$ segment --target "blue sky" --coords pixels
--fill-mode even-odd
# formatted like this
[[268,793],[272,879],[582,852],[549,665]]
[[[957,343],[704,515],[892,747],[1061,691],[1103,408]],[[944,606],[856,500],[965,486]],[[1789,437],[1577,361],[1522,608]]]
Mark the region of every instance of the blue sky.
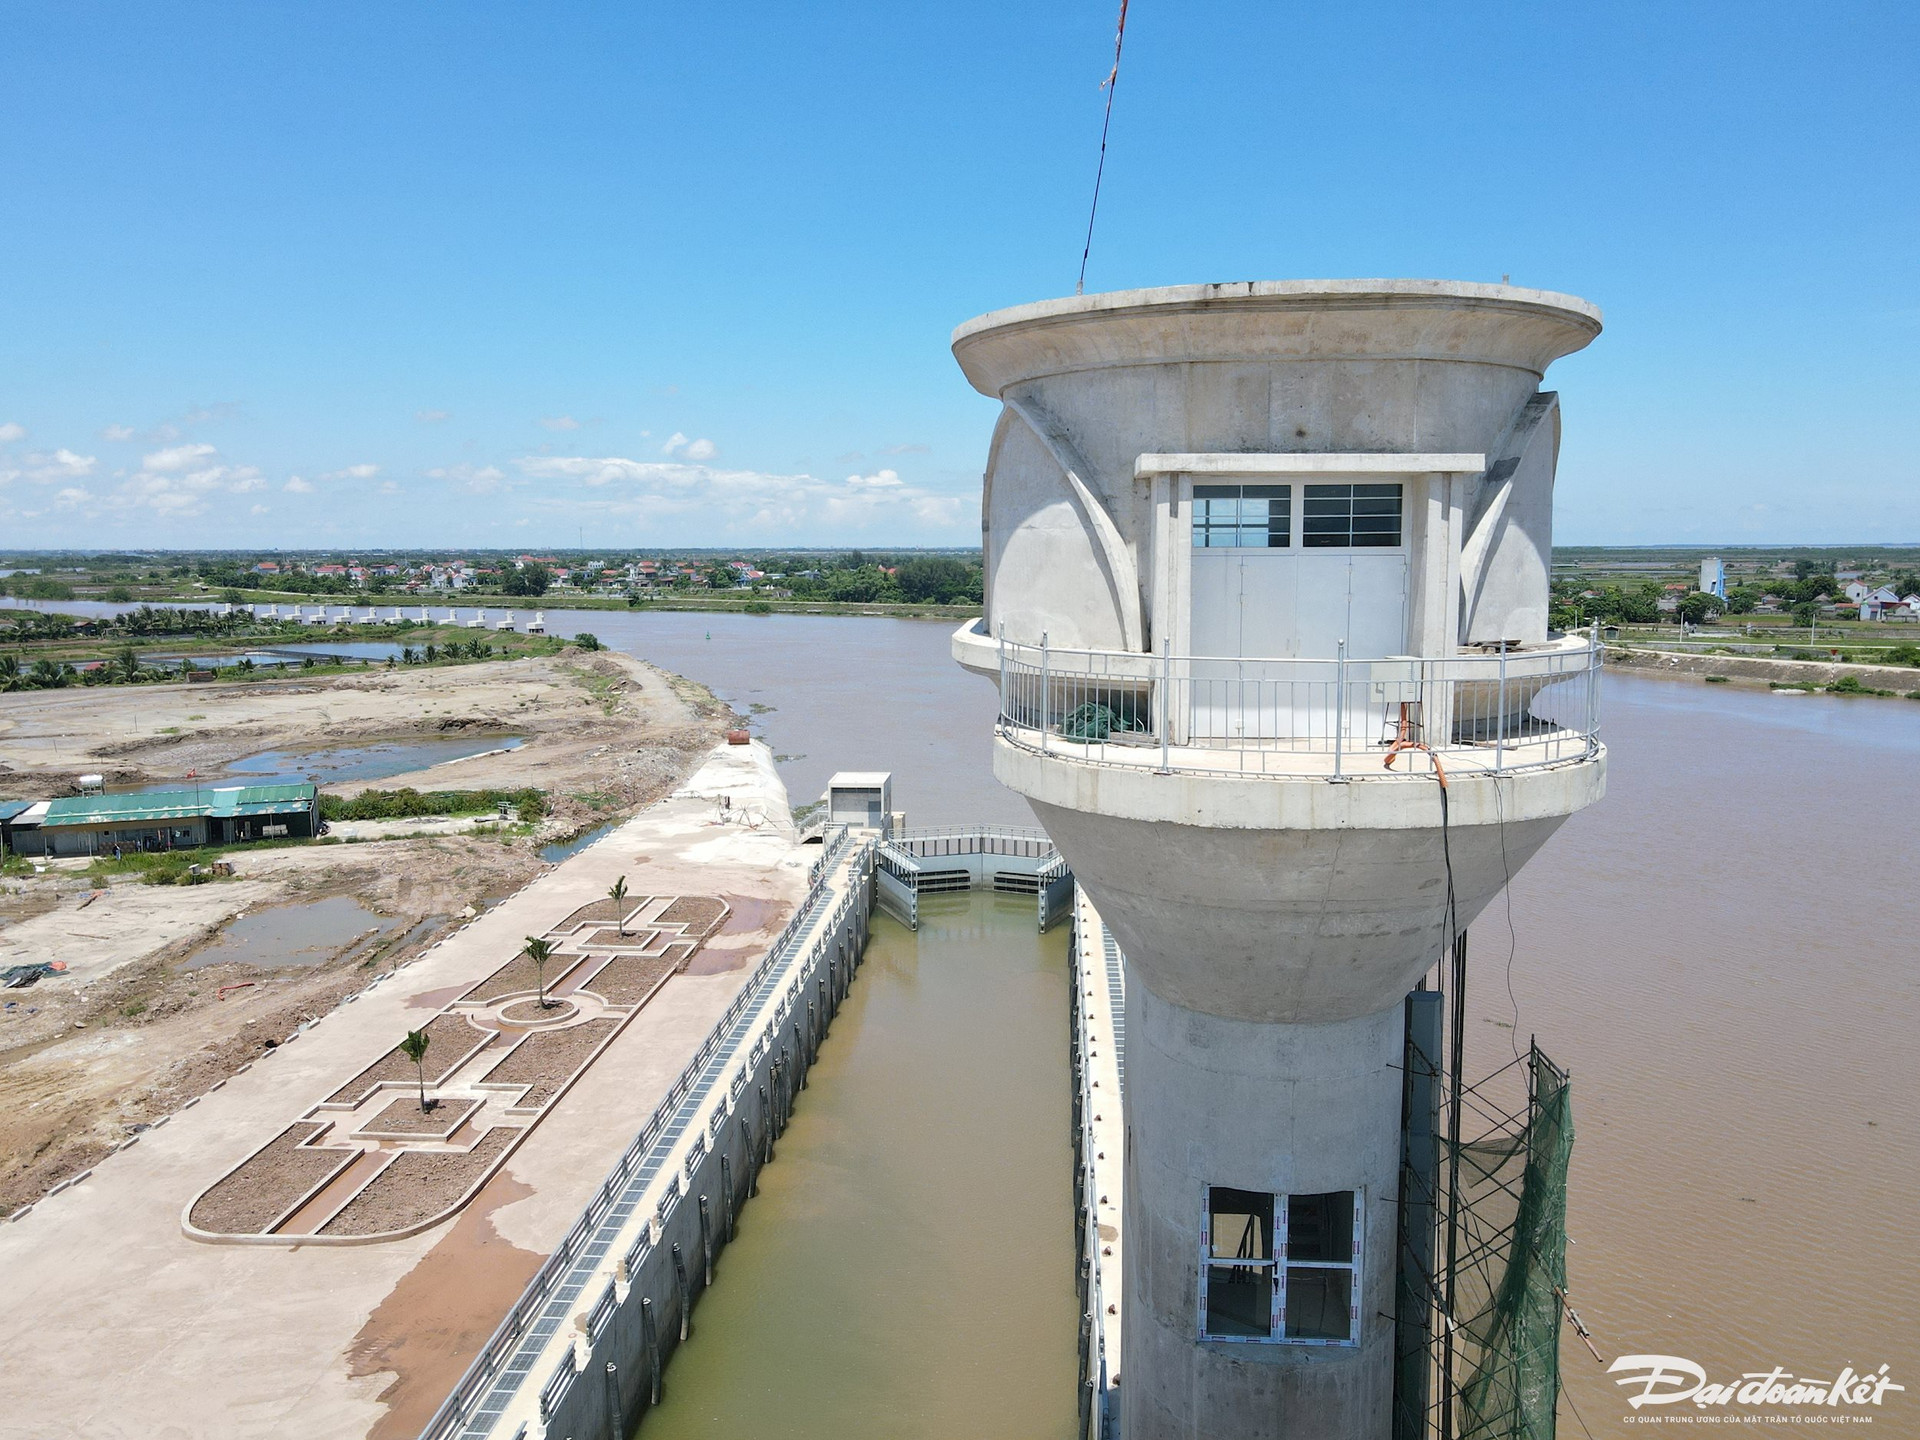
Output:
[[[984,310],[1072,292],[1085,223],[1115,4],[796,5],[333,4],[4,4],[0,16],[0,543],[17,546],[972,544],[992,405],[966,387],[946,348],[952,325]],[[1276,5],[1135,0],[1088,290],[1254,277],[1411,276],[1499,280],[1581,294],[1606,309],[1608,333],[1551,373],[1567,412],[1557,518],[1563,543],[1920,541],[1920,469],[1915,462],[1920,15],[1915,5]]]

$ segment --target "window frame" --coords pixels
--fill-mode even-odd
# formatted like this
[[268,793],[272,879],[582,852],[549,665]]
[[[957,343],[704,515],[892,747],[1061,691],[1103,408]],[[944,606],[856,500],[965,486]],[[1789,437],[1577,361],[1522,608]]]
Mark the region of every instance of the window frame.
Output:
[[[1319,478],[1301,483],[1299,550],[1363,553],[1403,551],[1407,549],[1407,483],[1403,480],[1355,480]],[[1354,506],[1361,502],[1377,503],[1388,498],[1384,495],[1357,495],[1361,489],[1381,491],[1390,489],[1394,491],[1396,525],[1391,543],[1357,543],[1354,521],[1361,516]],[[1318,544],[1310,539],[1310,522],[1323,518],[1309,513],[1309,508],[1317,501],[1322,503],[1335,498],[1313,492],[1344,489],[1346,506],[1344,538],[1337,543]]]
[[[1352,1251],[1348,1261],[1290,1260],[1286,1254],[1292,1194],[1285,1192],[1242,1191],[1249,1194],[1270,1195],[1273,1206],[1270,1259],[1223,1259],[1212,1254],[1212,1192],[1217,1189],[1242,1190],[1236,1186],[1203,1184],[1201,1188],[1198,1259],[1197,1332],[1202,1343],[1358,1347],[1361,1333],[1360,1315],[1365,1256],[1365,1188],[1342,1191],[1297,1192],[1299,1196],[1347,1193],[1352,1196]],[[1265,1336],[1235,1336],[1208,1332],[1208,1291],[1212,1267],[1236,1265],[1269,1269],[1272,1277],[1270,1333]],[[1344,1270],[1350,1274],[1347,1338],[1291,1337],[1285,1331],[1287,1279],[1289,1269]]]
[[[1188,487],[1189,524],[1188,548],[1195,550],[1222,550],[1291,553],[1296,550],[1294,516],[1296,485],[1291,481],[1277,482],[1258,480],[1192,481]],[[1269,507],[1265,523],[1266,542],[1260,544],[1243,543],[1244,534],[1255,527],[1246,521],[1242,507],[1248,498],[1264,501]],[[1235,508],[1231,522],[1217,523],[1212,518],[1211,503],[1232,499]],[[1280,505],[1279,543],[1275,544],[1272,505]],[[1216,533],[1233,535],[1231,543],[1210,543]],[[1233,491],[1232,497],[1209,492]],[[1246,494],[1250,490],[1265,492],[1251,497]]]

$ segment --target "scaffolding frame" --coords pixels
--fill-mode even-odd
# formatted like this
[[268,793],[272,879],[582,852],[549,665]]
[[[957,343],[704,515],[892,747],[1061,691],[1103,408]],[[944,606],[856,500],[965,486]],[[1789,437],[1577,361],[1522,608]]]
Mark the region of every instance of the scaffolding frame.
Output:
[[1569,1076],[1530,1039],[1527,1050],[1472,1085],[1463,1084],[1465,934],[1454,941],[1446,995],[1446,1060],[1440,1060],[1439,994],[1423,989],[1409,996],[1395,1316],[1394,1440],[1554,1440],[1560,1383],[1558,1335],[1565,1288],[1565,1191],[1572,1132]]

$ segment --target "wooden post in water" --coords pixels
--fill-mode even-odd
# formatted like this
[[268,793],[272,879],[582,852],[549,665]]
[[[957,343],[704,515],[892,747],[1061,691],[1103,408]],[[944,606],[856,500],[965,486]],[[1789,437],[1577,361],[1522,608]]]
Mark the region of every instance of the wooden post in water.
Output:
[[681,1247],[677,1242],[672,1245],[671,1254],[676,1276],[679,1311],[679,1340],[684,1343],[688,1338],[690,1331],[690,1304],[691,1298],[687,1272]]
[[708,1195],[702,1194],[698,1198],[701,1237],[704,1261],[704,1275],[703,1288],[710,1288],[713,1278],[713,1248]]
[[608,1361],[605,1368],[608,1415],[611,1433],[615,1440],[625,1440],[626,1430],[619,1392],[617,1368],[614,1362]]
[[660,1355],[652,1299],[643,1297],[641,1305],[643,1340],[650,1378],[649,1406],[658,1406],[661,1396],[661,1370]]

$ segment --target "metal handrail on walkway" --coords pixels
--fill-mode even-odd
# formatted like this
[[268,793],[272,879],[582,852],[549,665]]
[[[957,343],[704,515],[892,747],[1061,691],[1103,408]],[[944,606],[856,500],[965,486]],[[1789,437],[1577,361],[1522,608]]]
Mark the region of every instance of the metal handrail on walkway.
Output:
[[906,829],[893,834],[889,842],[901,851],[918,859],[970,855],[996,855],[1041,859],[1052,853],[1055,847],[1045,831],[1036,827],[994,826],[977,825]]
[[1319,659],[1220,657],[1058,648],[997,639],[1001,699],[996,733],[1012,746],[1061,758],[1163,771],[1344,780],[1430,774],[1436,760],[1448,770],[1506,772],[1546,767],[1589,758],[1599,750],[1599,697],[1603,645],[1590,631],[1541,646],[1445,656],[1347,659],[1343,643],[1334,657]]
[[[776,995],[777,978],[790,964],[793,950],[825,917],[828,934],[853,902],[857,886],[829,908],[830,893],[816,884],[665,1096],[657,1106],[559,1246],[545,1262],[422,1433],[422,1440],[486,1436],[528,1379],[534,1363],[575,1308],[581,1294],[691,1122],[693,1113],[712,1093],[726,1062],[716,1059],[772,1003],[775,1028],[800,995],[797,984],[789,983],[786,994]],[[818,864],[818,875],[846,848],[850,837],[842,829]],[[763,1034],[745,1058],[749,1068],[768,1040]],[[677,1199],[678,1174],[669,1199]]]

